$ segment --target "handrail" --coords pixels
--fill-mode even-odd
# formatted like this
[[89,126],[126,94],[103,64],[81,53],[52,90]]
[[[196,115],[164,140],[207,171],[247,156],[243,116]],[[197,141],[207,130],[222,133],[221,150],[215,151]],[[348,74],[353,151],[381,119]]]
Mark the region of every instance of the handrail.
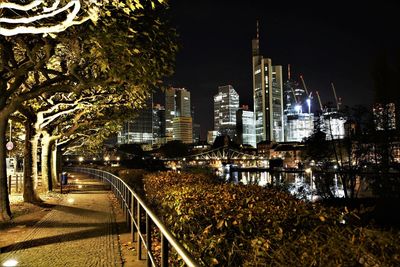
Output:
[[[111,188],[114,194],[120,202],[121,205],[128,224],[131,226],[132,241],[135,241],[135,232],[137,235],[137,253],[138,260],[141,260],[142,244],[146,248],[148,257],[147,258],[147,266],[156,266],[153,254],[151,251],[151,224],[153,223],[157,226],[161,233],[161,266],[168,266],[168,243],[172,246],[178,254],[188,266],[194,267],[199,265],[185,248],[179,242],[155,214],[135,192],[123,180],[111,173],[101,170],[91,168],[75,167],[70,167],[67,169],[76,172],[85,173],[103,180],[103,182],[107,181],[113,188]],[[140,229],[141,221],[141,210],[145,211],[146,223],[146,236],[144,237]]]

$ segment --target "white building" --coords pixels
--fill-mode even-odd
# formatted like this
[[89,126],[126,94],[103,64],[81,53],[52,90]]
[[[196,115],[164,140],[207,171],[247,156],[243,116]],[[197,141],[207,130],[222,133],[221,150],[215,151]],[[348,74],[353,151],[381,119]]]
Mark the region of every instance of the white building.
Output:
[[236,134],[236,112],[239,108],[239,96],[235,90],[230,84],[225,86],[218,86],[218,93],[214,97],[214,130],[219,132],[222,135],[229,135],[231,139],[234,139]]

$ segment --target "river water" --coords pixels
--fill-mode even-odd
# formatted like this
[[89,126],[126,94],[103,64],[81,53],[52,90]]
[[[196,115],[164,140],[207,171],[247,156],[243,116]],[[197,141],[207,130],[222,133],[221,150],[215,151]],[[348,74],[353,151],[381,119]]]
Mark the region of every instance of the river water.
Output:
[[239,184],[252,184],[262,186],[274,186],[283,187],[297,197],[314,201],[320,198],[322,194],[326,193],[328,190],[336,197],[343,197],[344,195],[343,187],[341,184],[337,174],[332,174],[329,176],[316,176],[311,173],[301,172],[288,172],[282,171],[271,173],[264,171],[234,171],[224,170],[218,174],[227,181]]

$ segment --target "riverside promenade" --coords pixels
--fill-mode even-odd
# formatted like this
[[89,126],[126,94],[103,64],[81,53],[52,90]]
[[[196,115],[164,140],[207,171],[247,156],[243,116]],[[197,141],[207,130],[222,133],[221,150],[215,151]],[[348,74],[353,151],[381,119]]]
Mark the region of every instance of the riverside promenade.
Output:
[[108,191],[106,186],[99,181],[88,177],[87,175],[74,173],[69,179],[70,185],[64,190],[68,190],[59,205],[56,206],[37,223],[23,236],[14,244],[2,249],[0,256],[0,266],[27,266],[31,267],[66,266],[144,266],[144,261],[133,262],[124,260],[122,256],[120,236],[117,232],[117,215],[119,211],[113,204],[112,193]]

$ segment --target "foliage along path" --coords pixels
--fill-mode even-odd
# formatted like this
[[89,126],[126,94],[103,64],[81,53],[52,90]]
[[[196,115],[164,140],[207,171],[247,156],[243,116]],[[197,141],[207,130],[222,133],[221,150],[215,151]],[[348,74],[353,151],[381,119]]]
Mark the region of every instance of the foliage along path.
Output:
[[0,254],[0,265],[4,266],[5,261],[14,260],[18,261],[18,266],[122,266],[121,254],[116,229],[116,219],[110,199],[110,194],[100,182],[80,174],[73,177],[71,189],[77,189],[76,191],[72,191],[64,198],[62,202],[37,223],[25,237],[21,237],[20,241],[9,247],[1,248],[4,254]]

